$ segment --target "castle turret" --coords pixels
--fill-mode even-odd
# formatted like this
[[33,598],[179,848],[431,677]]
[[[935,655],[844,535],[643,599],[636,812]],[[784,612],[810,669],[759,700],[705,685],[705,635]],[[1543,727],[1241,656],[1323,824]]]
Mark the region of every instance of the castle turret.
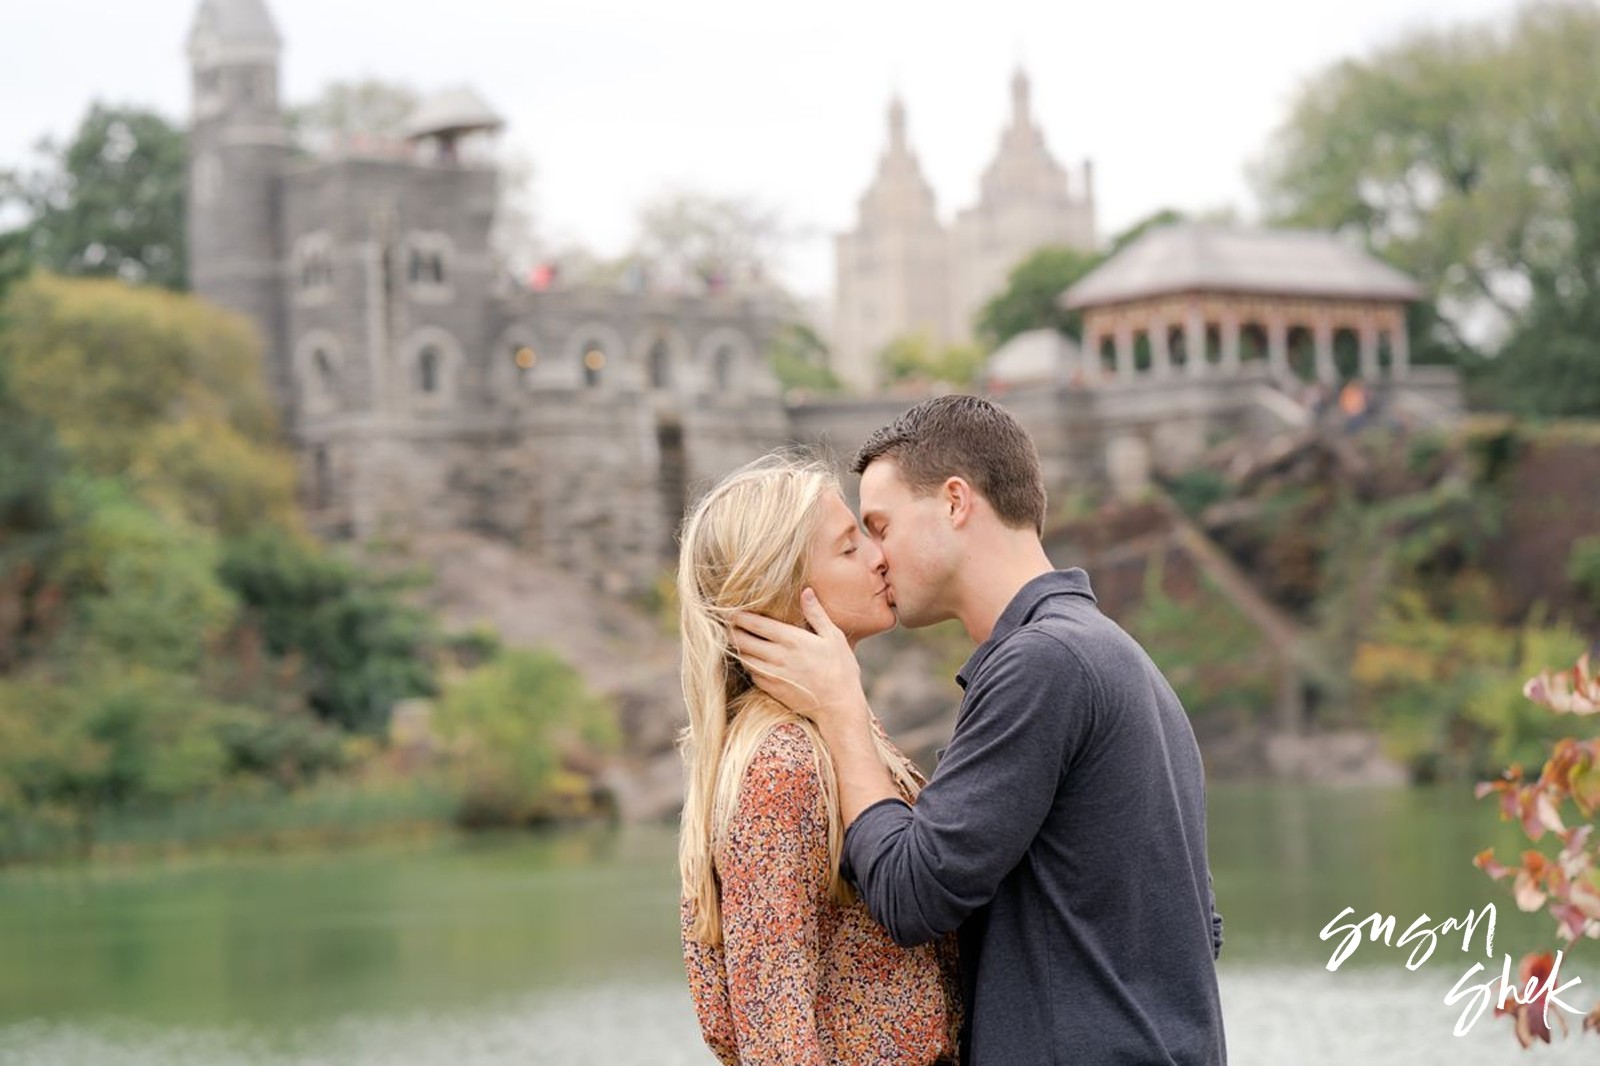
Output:
[[281,408],[289,404],[289,372],[285,341],[282,278],[283,253],[280,220],[281,179],[291,150],[279,103],[279,66],[282,44],[263,0],[202,0],[189,40],[193,107],[187,205],[188,256],[192,289],[200,296],[249,316],[262,332],[265,373]]

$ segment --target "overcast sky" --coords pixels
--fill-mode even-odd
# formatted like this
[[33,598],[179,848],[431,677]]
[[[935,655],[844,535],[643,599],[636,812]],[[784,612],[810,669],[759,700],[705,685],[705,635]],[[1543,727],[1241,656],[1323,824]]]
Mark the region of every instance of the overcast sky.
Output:
[[[775,208],[800,233],[779,266],[784,278],[807,295],[824,298],[832,284],[830,233],[848,228],[884,143],[886,100],[896,88],[906,100],[910,138],[946,218],[975,200],[979,174],[992,156],[1009,107],[1009,77],[1020,61],[1032,76],[1036,114],[1058,159],[1075,169],[1086,156],[1094,161],[1101,233],[1109,235],[1164,205],[1199,210],[1232,206],[1248,219],[1256,209],[1247,174],[1303,81],[1335,59],[1366,53],[1408,29],[1504,15],[1510,0],[1180,0],[1083,4],[992,0],[954,5],[898,0],[817,0],[783,5],[752,0],[449,0],[268,0],[285,46],[282,81],[287,102],[304,102],[330,81],[372,76],[428,89],[468,82],[508,119],[504,146],[531,160],[540,233],[553,243],[578,242],[610,255],[625,249],[639,204],[667,188],[749,197]],[[151,106],[180,121],[189,113],[184,43],[199,0],[13,0],[0,40],[0,168],[22,163],[41,134],[67,138],[92,100]]]

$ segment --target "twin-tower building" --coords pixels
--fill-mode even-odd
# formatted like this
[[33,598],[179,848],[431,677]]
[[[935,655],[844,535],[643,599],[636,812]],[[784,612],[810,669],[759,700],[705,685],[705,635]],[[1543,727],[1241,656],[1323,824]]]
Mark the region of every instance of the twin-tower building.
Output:
[[973,320],[987,301],[1006,287],[1008,272],[1033,251],[1047,244],[1092,251],[1097,241],[1092,167],[1087,160],[1073,176],[1053,157],[1031,108],[1029,80],[1019,69],[1011,84],[1011,113],[994,157],[982,174],[977,204],[958,212],[948,226],[940,217],[933,192],[923,174],[908,134],[906,107],[897,97],[888,112],[888,141],[870,185],[859,201],[856,228],[836,238],[836,298],[833,337],[833,365],[840,378],[858,390],[868,390],[881,382],[876,358],[889,341],[920,332],[933,344],[960,344],[973,340]]

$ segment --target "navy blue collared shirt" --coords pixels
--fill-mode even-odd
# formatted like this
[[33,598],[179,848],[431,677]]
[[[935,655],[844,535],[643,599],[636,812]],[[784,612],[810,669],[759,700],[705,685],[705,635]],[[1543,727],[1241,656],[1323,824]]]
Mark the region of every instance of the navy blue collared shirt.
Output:
[[962,1061],[980,1066],[1058,1063],[1222,1064],[1227,1057],[1214,963],[1222,943],[1207,861],[1203,767],[1190,723],[1176,695],[1140,645],[1098,610],[1086,573],[1075,569],[1039,575],[1020,590],[956,677],[965,691],[952,738],[914,809],[891,799],[873,805],[848,827],[844,866],[874,917],[903,945],[917,944],[958,929],[966,1013]]

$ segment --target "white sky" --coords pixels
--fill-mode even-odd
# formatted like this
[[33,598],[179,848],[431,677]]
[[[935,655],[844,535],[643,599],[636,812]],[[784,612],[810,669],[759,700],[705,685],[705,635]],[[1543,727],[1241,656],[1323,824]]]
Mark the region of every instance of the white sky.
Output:
[[[428,90],[466,81],[508,119],[505,146],[532,160],[539,231],[548,241],[582,243],[605,255],[625,250],[639,205],[668,187],[747,197],[777,208],[790,226],[810,235],[794,241],[779,265],[783,278],[808,297],[826,297],[833,277],[829,234],[849,227],[885,139],[885,106],[894,87],[906,100],[910,138],[946,218],[975,200],[979,174],[992,156],[1009,107],[1009,77],[1020,59],[1032,76],[1034,111],[1057,158],[1074,171],[1086,156],[1094,160],[1101,232],[1108,236],[1162,206],[1201,210],[1233,205],[1247,220],[1256,212],[1247,174],[1303,81],[1335,59],[1364,53],[1409,29],[1506,14],[1511,0],[1126,0],[1079,4],[994,0],[956,5],[904,0],[817,0],[779,5],[755,0],[450,0],[267,0],[285,42],[282,83],[287,102],[305,101],[329,81],[374,76]],[[67,138],[92,100],[154,107],[178,121],[189,112],[185,40],[199,0],[6,0],[0,40],[0,169],[24,163],[40,135]]]

